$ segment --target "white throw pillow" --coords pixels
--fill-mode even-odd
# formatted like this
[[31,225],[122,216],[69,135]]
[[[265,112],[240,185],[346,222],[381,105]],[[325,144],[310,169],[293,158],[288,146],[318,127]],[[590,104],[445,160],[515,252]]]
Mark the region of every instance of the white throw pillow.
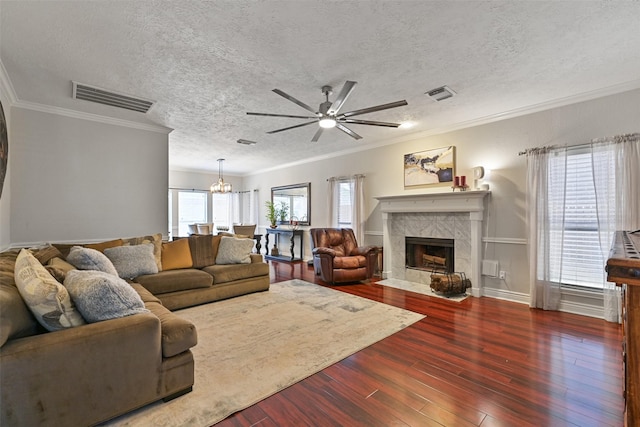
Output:
[[142,275],[158,273],[159,269],[154,256],[154,244],[149,243],[139,245],[114,247],[105,249],[104,253],[111,261],[117,271],[117,276],[124,279],[132,279]]
[[254,241],[251,239],[230,237],[224,236],[221,239],[216,260],[216,264],[224,265],[225,264],[247,264],[251,263],[251,259],[250,255],[254,245]]
[[80,270],[93,270],[100,271],[117,276],[118,273],[112,262],[101,252],[95,249],[87,248],[79,246],[73,246],[70,251],[66,259],[70,263]]
[[126,281],[116,276],[98,271],[71,270],[66,276],[64,285],[68,290],[78,309],[85,319],[90,323],[127,316],[140,313],[148,312],[140,296]]
[[56,281],[40,262],[27,250],[22,249],[16,259],[14,273],[16,286],[24,301],[40,324],[49,331],[54,331],[82,325],[86,322],[77,310],[66,288]]

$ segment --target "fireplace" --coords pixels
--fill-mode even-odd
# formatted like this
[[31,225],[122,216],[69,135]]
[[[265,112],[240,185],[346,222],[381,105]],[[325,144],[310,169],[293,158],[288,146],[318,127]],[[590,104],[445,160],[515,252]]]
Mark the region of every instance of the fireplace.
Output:
[[407,268],[405,237],[428,237],[442,239],[455,239],[455,246],[453,250],[455,264],[450,267],[456,272],[464,273],[472,283],[471,294],[477,297],[482,296],[482,282],[481,273],[483,215],[486,199],[490,191],[476,191],[450,192],[439,193],[409,194],[376,197],[382,214],[383,244],[384,250],[383,277],[410,281],[418,283],[430,283],[432,272],[412,267]]
[[406,237],[405,239],[405,254],[406,260],[405,264],[406,268],[442,273],[454,273],[454,239],[415,237]]

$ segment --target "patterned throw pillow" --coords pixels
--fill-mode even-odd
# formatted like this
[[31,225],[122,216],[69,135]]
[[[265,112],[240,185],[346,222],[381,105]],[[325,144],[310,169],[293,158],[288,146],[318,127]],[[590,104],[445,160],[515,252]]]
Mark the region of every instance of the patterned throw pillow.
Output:
[[224,265],[225,264],[247,264],[251,263],[251,258],[250,256],[254,243],[253,239],[243,239],[223,236],[221,239],[216,259],[216,264]]
[[118,273],[112,262],[104,254],[97,250],[78,246],[72,247],[66,260],[80,270],[95,270],[118,276]]
[[90,323],[148,312],[141,298],[127,282],[115,276],[99,271],[90,271],[72,270],[67,275],[64,284],[86,321]]
[[28,250],[22,249],[17,258],[15,266],[15,280],[18,291],[38,322],[49,331],[55,331],[85,324],[84,320],[75,307],[66,288],[56,281],[51,275]]
[[130,246],[122,246],[110,248],[104,250],[104,255],[110,259],[117,271],[117,276],[124,279],[132,279],[142,275],[158,273],[159,270],[155,261],[154,250],[154,246],[151,242],[145,244]]

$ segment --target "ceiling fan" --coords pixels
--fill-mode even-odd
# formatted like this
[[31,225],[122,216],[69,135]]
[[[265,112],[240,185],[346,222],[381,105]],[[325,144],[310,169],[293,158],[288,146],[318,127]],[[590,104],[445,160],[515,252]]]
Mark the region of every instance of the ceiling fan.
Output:
[[376,121],[352,119],[355,116],[383,110],[407,105],[406,100],[398,101],[343,113],[338,113],[353,90],[357,82],[351,81],[346,81],[339,93],[337,97],[333,102],[329,101],[329,97],[333,92],[332,86],[323,86],[321,89],[327,100],[321,103],[317,111],[308,105],[278,89],[272,91],[314,114],[305,116],[299,115],[291,115],[247,112],[248,115],[307,119],[313,119],[312,121],[272,131],[266,133],[272,134],[300,127],[318,123],[319,127],[311,141],[316,143],[325,129],[331,128],[335,127],[357,140],[362,139],[362,137],[344,125],[351,124],[368,125],[397,128],[401,124]]

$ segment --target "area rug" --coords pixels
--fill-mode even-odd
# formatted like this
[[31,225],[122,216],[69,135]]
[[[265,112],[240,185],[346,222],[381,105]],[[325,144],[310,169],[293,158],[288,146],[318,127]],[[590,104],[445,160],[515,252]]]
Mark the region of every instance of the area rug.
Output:
[[427,284],[412,282],[400,279],[389,278],[379,281],[378,284],[399,289],[405,290],[430,296],[446,299],[451,301],[460,302],[467,298],[468,294],[462,294],[447,296],[432,291],[429,285]]
[[129,426],[209,426],[321,370],[425,317],[416,313],[299,280],[272,284],[269,291],[257,293],[177,311],[179,315],[193,322],[198,330],[198,345],[192,349],[195,360],[195,383],[192,392],[166,403],[159,402],[110,421],[106,425]]

